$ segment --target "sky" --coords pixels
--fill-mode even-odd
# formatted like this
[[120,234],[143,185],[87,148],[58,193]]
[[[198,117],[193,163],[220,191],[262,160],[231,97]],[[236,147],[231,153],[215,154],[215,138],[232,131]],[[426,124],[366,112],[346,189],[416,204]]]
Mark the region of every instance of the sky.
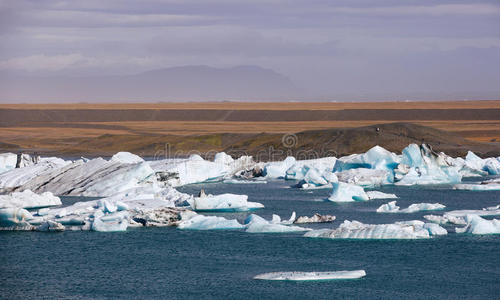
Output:
[[204,65],[221,68],[245,65],[253,65],[271,69],[289,78],[312,99],[334,100],[429,99],[500,99],[500,1],[354,0],[238,0],[141,0],[87,0],[83,1],[21,0],[0,0],[0,73],[35,76],[89,76],[134,74],[155,69],[191,65]]

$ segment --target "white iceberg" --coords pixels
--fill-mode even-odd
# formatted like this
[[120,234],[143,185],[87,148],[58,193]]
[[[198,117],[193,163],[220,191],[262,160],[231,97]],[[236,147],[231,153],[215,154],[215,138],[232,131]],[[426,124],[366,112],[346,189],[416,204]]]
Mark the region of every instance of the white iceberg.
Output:
[[125,212],[119,212],[105,215],[101,213],[100,214],[96,213],[94,215],[94,219],[91,226],[91,230],[101,232],[113,232],[126,231],[129,223],[128,220],[128,212],[124,211]]
[[335,182],[331,184],[333,185],[333,190],[331,195],[327,200],[334,202],[345,202],[364,201],[368,201],[369,197],[366,193],[362,187],[352,184],[341,182]]
[[305,216],[301,216],[296,219],[293,223],[298,224],[317,223],[324,223],[333,222],[336,218],[335,216],[331,215],[320,215],[319,213],[315,213],[312,217]]
[[373,187],[383,185],[392,184],[394,180],[392,170],[390,171],[383,169],[381,170],[377,169],[358,168],[354,169],[351,169],[336,173],[335,173],[339,181],[359,185],[365,187]]
[[21,208],[13,207],[8,208],[4,208],[0,209],[0,227],[16,227],[31,226],[27,221],[33,218],[30,212],[25,209]]
[[15,192],[8,195],[0,195],[0,208],[12,207],[29,208],[37,208],[54,206],[61,205],[62,203],[59,197],[54,196],[51,192],[46,192],[39,195],[29,190],[26,190],[22,192]]
[[65,230],[65,226],[60,223],[53,221],[49,220],[44,222],[37,227],[36,228],[37,231],[48,232],[56,232],[63,231]]
[[370,200],[377,199],[394,199],[399,198],[394,194],[385,193],[378,191],[367,191],[366,193],[368,196]]
[[408,208],[404,209],[400,209],[400,207],[396,205],[397,201],[392,201],[388,203],[381,205],[376,211],[380,213],[413,213],[421,211],[442,210],[447,206],[437,203],[423,203],[411,204]]
[[458,167],[450,164],[447,156],[443,153],[435,153],[427,144],[422,144],[420,147],[415,144],[411,144],[403,150],[401,162],[395,170],[394,169],[396,185],[416,185],[439,184],[457,183],[461,181],[462,177],[458,170]]
[[[279,218],[279,221],[275,216],[274,221],[268,221],[261,217],[252,213],[251,215],[247,217],[245,221],[246,227],[246,232],[253,233],[274,233],[297,232],[301,232],[311,230],[307,228],[296,226],[284,225]],[[290,224],[294,222],[287,222],[284,224]]]
[[375,146],[363,154],[355,154],[340,158],[336,162],[334,169],[335,172],[339,172],[351,169],[362,168],[393,171],[392,170],[399,164],[401,157],[379,146]]
[[222,217],[214,216],[195,215],[189,218],[178,223],[178,229],[201,230],[223,230],[242,229],[246,227],[234,219],[229,220]]
[[268,178],[285,178],[287,170],[291,167],[296,163],[296,159],[290,156],[283,160],[284,161],[270,162],[266,164],[265,165],[263,171],[263,175]]
[[487,220],[477,215],[466,215],[465,220],[467,225],[462,228],[456,228],[456,232],[459,233],[481,234],[500,234],[500,220],[496,219],[491,220]]
[[424,218],[430,222],[442,225],[449,224],[461,225],[465,225],[466,223],[464,219],[460,217],[457,217],[445,215],[442,216],[438,215],[425,215]]
[[2,173],[13,169],[16,168],[17,158],[17,154],[11,153],[1,153],[0,156],[0,173]]
[[481,191],[496,191],[500,190],[500,183],[483,183],[479,184],[455,184],[453,188],[457,190]]
[[366,276],[366,272],[363,270],[356,270],[352,271],[340,271],[318,272],[276,272],[260,274],[255,276],[254,279],[267,280],[294,281],[305,281],[328,280],[334,280],[357,279]]
[[157,174],[163,174],[162,181],[172,186],[179,186],[188,184],[215,181],[221,181],[230,178],[237,173],[243,170],[251,169],[256,165],[251,156],[243,156],[235,160],[230,156],[222,152],[216,154],[214,161],[205,160],[198,155],[192,155],[186,159],[167,159],[148,162]]
[[321,175],[325,174],[332,173],[336,161],[336,157],[325,157],[321,158],[306,160],[300,160],[296,161],[293,165],[286,170],[285,179],[290,180],[301,180],[305,178],[307,173],[312,169],[317,173]]
[[303,236],[308,237],[338,239],[417,239],[430,238],[434,233],[438,232],[435,227],[426,227],[424,222],[419,221],[407,222],[400,222],[392,224],[366,224],[356,221],[351,221],[345,220],[338,228],[331,230],[315,230],[308,232]]
[[248,197],[247,195],[240,195],[225,193],[227,194],[213,195],[201,195],[200,197],[196,197],[191,200],[191,208],[196,211],[208,211],[229,212],[248,211],[257,209],[265,207],[261,204],[256,202],[251,202],[247,201]]
[[119,152],[112,156],[111,161],[117,162],[121,163],[132,164],[143,162],[144,162],[144,159],[136,155],[129,152]]

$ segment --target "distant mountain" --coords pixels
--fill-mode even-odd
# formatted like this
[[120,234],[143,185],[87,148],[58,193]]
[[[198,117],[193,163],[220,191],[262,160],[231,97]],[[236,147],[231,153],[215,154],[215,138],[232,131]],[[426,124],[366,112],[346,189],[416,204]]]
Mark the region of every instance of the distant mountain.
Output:
[[286,77],[272,70],[254,66],[240,66],[229,68],[216,68],[205,66],[183,66],[149,71],[133,75],[121,76],[107,76],[79,77],[57,76],[34,77],[0,74],[0,102],[69,102],[82,101],[89,102],[104,101],[108,102],[131,101],[143,102],[150,101],[227,100],[280,100],[291,99],[300,97],[300,90]]

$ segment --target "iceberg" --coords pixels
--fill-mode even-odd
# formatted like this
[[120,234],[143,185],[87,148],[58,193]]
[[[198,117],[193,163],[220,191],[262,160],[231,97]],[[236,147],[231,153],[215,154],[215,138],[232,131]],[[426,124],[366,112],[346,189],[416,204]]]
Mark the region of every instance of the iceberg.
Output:
[[38,208],[54,206],[61,205],[62,203],[59,197],[54,196],[51,192],[46,192],[39,195],[34,193],[30,190],[26,190],[22,192],[15,192],[8,195],[0,195],[0,208],[12,207],[29,208]]
[[500,190],[500,183],[497,183],[493,182],[491,183],[471,184],[455,184],[453,188],[457,190],[481,191],[496,191]]
[[196,211],[202,211],[235,212],[248,211],[257,209],[265,207],[261,204],[256,202],[251,202],[247,201],[248,197],[247,195],[240,195],[232,194],[226,193],[228,194],[214,195],[202,195],[199,197],[195,197],[191,202],[191,208]]
[[287,170],[291,167],[296,163],[296,159],[290,156],[283,160],[284,161],[270,162],[266,164],[265,165],[263,171],[263,175],[268,178],[285,178]]
[[13,169],[16,168],[17,158],[17,154],[11,153],[1,153],[0,156],[0,173],[2,173]]
[[423,144],[420,147],[415,144],[411,144],[403,150],[401,162],[395,170],[395,185],[416,185],[459,183],[463,176],[458,172],[458,167],[450,164],[447,156],[443,153],[436,154],[429,145]]
[[334,172],[340,172],[345,171],[350,169],[365,168],[371,169],[392,171],[399,163],[401,159],[399,156],[379,146],[375,146],[363,154],[355,154],[340,158],[336,162],[334,169]]
[[58,232],[63,231],[65,230],[65,226],[64,226],[60,223],[53,221],[49,220],[47,221],[46,221],[37,227],[36,228],[37,231],[48,232]]
[[462,228],[456,228],[456,232],[459,233],[481,234],[500,234],[500,220],[496,219],[491,220],[487,220],[477,215],[466,215],[465,220],[467,225]]
[[172,186],[180,186],[188,184],[199,183],[211,181],[221,181],[231,177],[240,172],[254,167],[255,163],[251,156],[242,156],[235,160],[230,156],[223,152],[216,154],[214,161],[205,160],[198,155],[192,155],[186,159],[168,159],[153,161],[149,162],[154,171],[158,174],[165,174],[161,177],[164,182]]
[[392,201],[388,203],[381,205],[376,211],[380,213],[413,213],[421,211],[440,210],[444,209],[446,206],[443,205],[438,203],[423,203],[411,204],[408,208],[404,209],[400,209],[400,207],[396,205],[396,201]]
[[306,237],[340,239],[418,239],[429,238],[437,232],[436,227],[432,226],[432,228],[425,226],[426,223],[420,221],[406,222],[399,222],[392,224],[366,224],[356,221],[349,221],[347,220],[337,228],[332,230],[315,230],[308,232],[304,235]]
[[317,213],[316,213],[311,217],[305,216],[301,216],[296,219],[293,223],[298,224],[317,223],[326,223],[333,222],[336,218],[335,216],[331,215],[321,215]]
[[457,225],[465,225],[466,223],[464,219],[463,218],[446,215],[441,216],[437,215],[425,215],[424,218],[430,222],[442,225],[449,224],[449,223]]
[[276,272],[260,274],[255,276],[254,279],[267,280],[296,281],[305,281],[328,280],[334,280],[357,279],[366,276],[366,272],[363,270],[356,270],[352,271],[340,271],[318,272]]
[[369,201],[369,196],[365,192],[363,188],[359,186],[342,182],[336,182],[332,183],[333,187],[333,191],[331,195],[327,200],[334,202],[344,202],[365,201]]
[[339,181],[359,185],[365,187],[373,187],[383,185],[392,184],[394,181],[393,171],[375,169],[359,168],[355,169],[351,169],[344,171],[336,173]]
[[144,162],[144,159],[136,155],[129,152],[119,152],[112,156],[111,161],[128,164],[132,164]]
[[25,209],[16,207],[9,208],[4,208],[0,209],[0,227],[20,227],[31,226],[27,221],[33,218],[30,212]]
[[101,232],[113,232],[126,231],[128,224],[128,212],[124,211],[125,212],[120,212],[109,214],[104,215],[103,212],[94,214],[94,220],[91,226],[91,230]]
[[366,193],[368,196],[370,200],[375,199],[397,199],[398,197],[394,194],[385,193],[378,191],[367,191]]
[[254,214],[249,215],[245,220],[246,228],[246,232],[253,233],[276,233],[297,232],[301,232],[311,230],[311,229],[301,227],[297,226],[283,225],[284,224],[279,222],[282,222],[276,218],[274,218],[274,222],[272,221],[270,222],[259,216]]
[[325,157],[323,158],[314,159],[306,160],[300,160],[296,161],[293,165],[286,170],[285,179],[290,180],[300,180],[304,179],[306,175],[311,169],[321,175],[331,173],[333,172],[333,168],[337,159],[334,157]]
[[203,230],[221,230],[242,229],[246,227],[239,223],[236,219],[229,220],[223,217],[213,216],[196,215],[189,218],[178,223],[178,229]]

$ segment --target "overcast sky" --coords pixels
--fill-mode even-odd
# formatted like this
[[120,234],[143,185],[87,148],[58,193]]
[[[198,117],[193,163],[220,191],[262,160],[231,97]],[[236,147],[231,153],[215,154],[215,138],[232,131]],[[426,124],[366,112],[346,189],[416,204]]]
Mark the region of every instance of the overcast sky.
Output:
[[288,77],[312,97],[336,100],[343,98],[377,100],[384,97],[394,99],[437,98],[500,98],[500,1],[467,1],[381,0],[377,1],[339,0],[305,0],[301,1],[261,0],[166,0],[118,1],[110,0],[58,1],[36,0],[0,0],[0,72],[13,74],[81,76],[109,74],[131,74],[153,69],[187,65],[205,65],[219,67],[254,65],[272,69]]

